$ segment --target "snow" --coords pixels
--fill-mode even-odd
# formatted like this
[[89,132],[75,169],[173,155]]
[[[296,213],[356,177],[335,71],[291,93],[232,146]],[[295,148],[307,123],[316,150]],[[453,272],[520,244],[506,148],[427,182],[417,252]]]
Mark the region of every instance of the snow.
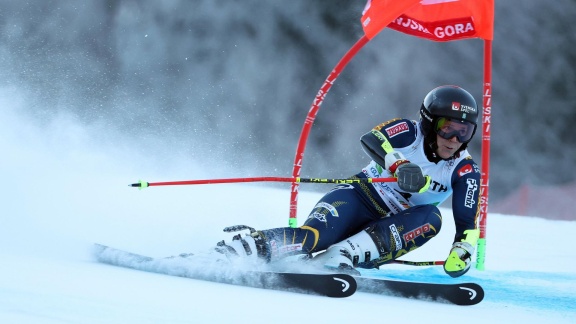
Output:
[[[447,323],[576,323],[576,269],[574,262],[573,236],[576,231],[576,221],[561,221],[490,213],[488,220],[486,271],[471,270],[462,280],[478,282],[485,288],[486,296],[482,304],[466,307],[362,293],[339,299],[226,285],[114,267],[96,262],[91,252],[95,242],[150,256],[167,256],[181,253],[207,250],[219,240],[230,238],[220,230],[229,225],[246,224],[260,229],[287,225],[289,196],[288,189],[251,184],[156,187],[140,190],[126,186],[139,180],[164,181],[217,177],[219,164],[208,174],[194,168],[195,162],[163,156],[158,158],[116,134],[107,134],[117,140],[112,144],[97,138],[102,131],[99,126],[81,127],[65,116],[57,118],[58,122],[40,123],[29,120],[6,108],[0,123],[0,149],[3,155],[0,165],[2,178],[0,218],[0,323],[317,323],[374,322],[389,323],[412,322]],[[405,257],[415,261],[445,259],[454,230],[449,209],[442,209],[444,220],[442,232],[427,245]],[[393,265],[378,270],[384,276],[452,281],[438,266],[428,268]],[[303,219],[321,194],[309,192],[303,184],[299,202],[299,221]]]

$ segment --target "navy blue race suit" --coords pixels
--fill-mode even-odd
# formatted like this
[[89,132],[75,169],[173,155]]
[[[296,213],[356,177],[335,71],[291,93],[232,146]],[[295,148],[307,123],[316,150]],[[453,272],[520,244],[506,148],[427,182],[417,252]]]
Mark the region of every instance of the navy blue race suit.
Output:
[[[330,245],[344,240],[360,231],[368,229],[379,248],[380,256],[374,256],[373,262],[358,265],[370,268],[392,261],[421,246],[440,232],[443,217],[437,207],[452,195],[452,207],[456,231],[454,242],[459,241],[466,230],[477,229],[479,210],[480,171],[466,149],[449,159],[431,159],[425,152],[425,141],[418,122],[405,119],[394,119],[374,127],[385,136],[395,151],[401,152],[407,160],[421,167],[424,174],[432,177],[428,190],[422,193],[413,193],[403,192],[395,182],[341,184],[336,186],[317,203],[302,226],[297,228],[285,227],[261,231],[271,247],[271,259],[273,260],[289,255],[304,253],[310,254],[327,249]],[[394,175],[373,160],[351,179],[366,178],[392,177]]]

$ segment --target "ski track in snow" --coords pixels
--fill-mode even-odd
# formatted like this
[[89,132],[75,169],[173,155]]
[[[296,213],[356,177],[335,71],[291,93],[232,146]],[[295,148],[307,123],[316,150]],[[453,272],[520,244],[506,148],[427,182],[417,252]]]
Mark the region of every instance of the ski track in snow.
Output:
[[526,271],[494,271],[488,270],[481,272],[472,271],[466,277],[455,279],[446,276],[440,267],[429,268],[408,271],[404,270],[362,271],[365,275],[373,277],[412,281],[418,281],[442,283],[450,283],[471,281],[480,284],[485,291],[485,297],[482,303],[508,304],[527,308],[565,312],[576,312],[576,274],[566,273],[550,273]]

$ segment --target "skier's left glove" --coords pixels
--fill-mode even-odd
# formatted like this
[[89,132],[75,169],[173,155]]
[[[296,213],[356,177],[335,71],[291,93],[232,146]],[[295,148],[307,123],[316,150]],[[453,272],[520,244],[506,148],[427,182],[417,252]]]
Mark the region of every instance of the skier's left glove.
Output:
[[471,256],[474,251],[474,247],[472,247],[469,243],[463,242],[457,242],[453,244],[453,245],[449,255],[444,265],[444,269],[446,273],[452,277],[458,277],[464,274],[469,270],[471,261]]
[[468,271],[471,265],[471,258],[475,250],[475,248],[479,235],[479,230],[476,229],[472,230],[468,230],[464,232],[465,236],[460,242],[453,243],[450,253],[444,265],[445,272],[452,277],[460,277]]

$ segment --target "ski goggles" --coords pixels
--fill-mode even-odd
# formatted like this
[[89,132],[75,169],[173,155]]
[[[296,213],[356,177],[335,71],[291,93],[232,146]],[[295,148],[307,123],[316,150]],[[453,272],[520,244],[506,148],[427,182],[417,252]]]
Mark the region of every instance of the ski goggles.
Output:
[[443,138],[448,140],[456,136],[457,140],[461,143],[466,143],[470,141],[475,132],[476,125],[470,122],[442,117],[437,120],[435,129],[437,134]]

